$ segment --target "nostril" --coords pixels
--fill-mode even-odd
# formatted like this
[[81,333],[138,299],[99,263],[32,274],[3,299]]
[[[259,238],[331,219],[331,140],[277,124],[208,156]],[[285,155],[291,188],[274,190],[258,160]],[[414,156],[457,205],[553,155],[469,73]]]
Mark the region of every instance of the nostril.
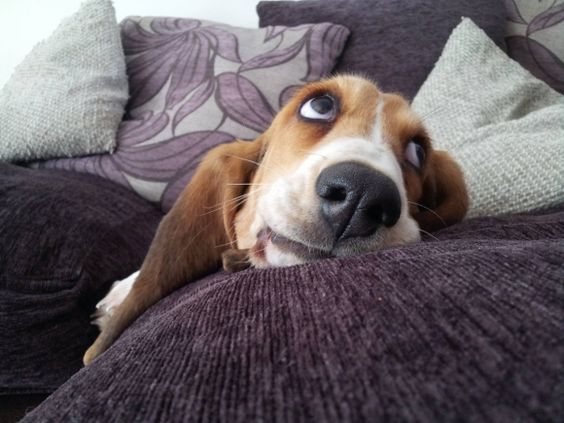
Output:
[[368,207],[365,212],[366,217],[372,222],[379,224],[383,222],[385,217],[384,213],[381,206],[375,205],[374,206]]
[[345,187],[336,185],[325,185],[319,190],[318,195],[324,199],[329,201],[336,202],[341,202],[345,200],[347,196],[347,191]]
[[377,225],[383,224],[387,227],[391,227],[397,222],[399,215],[399,211],[395,205],[394,201],[390,201],[383,204],[369,206],[365,210],[364,216],[366,217],[367,221]]

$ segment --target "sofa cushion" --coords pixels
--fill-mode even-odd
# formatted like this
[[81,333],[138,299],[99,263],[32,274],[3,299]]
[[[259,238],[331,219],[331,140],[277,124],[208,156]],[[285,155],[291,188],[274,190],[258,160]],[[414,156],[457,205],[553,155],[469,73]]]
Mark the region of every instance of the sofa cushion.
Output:
[[0,163],[0,364],[0,394],[38,393],[51,392],[82,366],[82,354],[96,336],[98,330],[89,324],[89,315],[93,312],[95,303],[103,296],[113,281],[126,276],[140,266],[161,216],[154,206],[121,186],[94,176],[51,170],[33,170]]
[[[50,37],[35,46],[18,67],[0,92],[0,161],[24,161],[100,153],[113,151],[116,146],[116,134],[123,115],[128,93],[124,54],[121,46],[119,30],[111,0],[87,0],[75,14],[64,20]],[[21,25],[30,25],[23,21]]]
[[170,208],[191,177],[204,154],[216,145],[236,139],[253,139],[268,127],[273,117],[296,87],[330,74],[350,31],[344,27],[328,23],[301,26],[296,28],[274,27],[259,29],[248,29],[193,19],[144,17],[126,19],[121,25],[131,93],[127,115],[119,130],[117,151],[112,155],[52,161],[41,166],[70,169],[98,174],[129,187],[147,199],[159,203],[165,211]]
[[505,9],[501,0],[399,0],[305,0],[300,2],[288,1],[261,1],[257,7],[260,26],[279,25],[294,25],[319,22],[334,22],[348,27],[351,31],[346,47],[335,68],[335,72],[355,72],[372,78],[385,91],[399,92],[409,98],[413,97],[431,70],[450,34],[462,16],[471,17],[500,46],[504,46]]
[[449,151],[461,166],[464,172],[470,198],[469,216],[482,216],[513,213],[553,207],[564,203],[564,97],[524,69],[502,51],[469,19],[463,19],[451,35],[438,62],[413,101],[413,109],[422,116],[436,147]]
[[423,243],[347,258],[326,260],[288,268],[245,271],[231,275],[220,273],[184,287],[159,302],[138,319],[112,347],[90,365],[82,369],[23,421],[125,421],[210,422],[285,421],[289,422],[382,421],[554,421],[564,414],[564,405],[558,388],[564,373],[564,317],[562,279],[564,268],[564,209],[541,215],[476,219],[445,229]]
[[506,29],[506,41],[508,54],[537,77],[544,81],[560,93],[564,94],[564,0],[535,2],[526,0],[505,0],[508,14]]

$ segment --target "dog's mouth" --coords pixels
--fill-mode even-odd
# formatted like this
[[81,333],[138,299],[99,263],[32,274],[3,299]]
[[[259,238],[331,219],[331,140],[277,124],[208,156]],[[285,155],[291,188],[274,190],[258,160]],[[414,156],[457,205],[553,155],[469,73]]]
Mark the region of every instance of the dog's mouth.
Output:
[[286,252],[290,252],[304,261],[308,261],[325,258],[332,257],[332,254],[328,251],[323,250],[310,246],[298,241],[290,239],[273,231],[270,227],[266,227],[259,232],[257,236],[257,241],[255,245],[251,250],[252,254],[257,258],[261,260],[267,261],[266,250],[269,244],[270,243],[279,249]]

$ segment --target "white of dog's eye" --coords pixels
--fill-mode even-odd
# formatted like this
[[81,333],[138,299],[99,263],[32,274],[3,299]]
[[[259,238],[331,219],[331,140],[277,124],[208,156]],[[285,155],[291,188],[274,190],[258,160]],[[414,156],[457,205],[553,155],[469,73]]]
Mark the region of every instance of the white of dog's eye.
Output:
[[330,121],[334,119],[336,114],[335,101],[330,96],[326,95],[321,95],[323,96],[315,97],[307,101],[301,106],[300,111],[301,116],[307,119],[316,120]]
[[420,169],[425,159],[425,152],[422,146],[418,143],[414,141],[410,141],[407,145],[405,151],[405,159],[416,168]]

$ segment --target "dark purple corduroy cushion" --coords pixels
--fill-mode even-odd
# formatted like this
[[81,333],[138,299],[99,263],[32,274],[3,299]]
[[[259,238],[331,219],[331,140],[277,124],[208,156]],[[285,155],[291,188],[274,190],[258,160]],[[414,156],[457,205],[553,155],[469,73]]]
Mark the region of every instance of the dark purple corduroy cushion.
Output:
[[451,32],[464,16],[471,18],[498,45],[504,49],[505,8],[502,0],[305,0],[300,2],[288,1],[261,1],[257,6],[260,26],[279,25],[298,25],[307,23],[331,22],[346,26],[351,32],[343,52],[333,72],[353,72],[362,74],[375,80],[383,91],[398,92],[412,99],[438,59]]
[[74,376],[33,412],[24,421],[82,421],[241,422],[442,421],[559,421],[564,415],[563,389],[564,361],[564,210],[543,215],[473,220],[437,233],[437,240],[349,258],[327,260],[289,268],[245,271],[235,274],[218,273],[177,291],[149,310],[100,358]]
[[88,322],[96,303],[115,280],[126,276],[140,266],[162,214],[156,208],[127,189],[98,177],[71,172],[29,169],[0,163],[0,395],[52,392],[82,366],[82,354],[98,333]]

